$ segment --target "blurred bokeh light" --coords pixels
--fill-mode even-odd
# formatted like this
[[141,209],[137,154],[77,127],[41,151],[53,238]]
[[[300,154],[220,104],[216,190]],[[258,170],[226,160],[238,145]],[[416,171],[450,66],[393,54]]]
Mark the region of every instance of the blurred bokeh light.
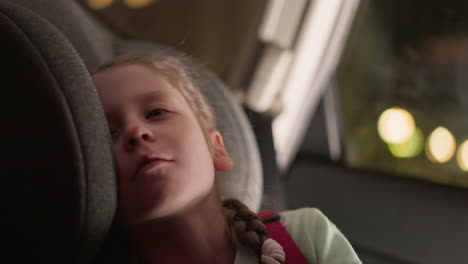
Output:
[[456,142],[454,137],[448,129],[444,127],[437,127],[429,136],[426,145],[426,152],[430,160],[437,163],[442,163],[446,162],[451,159],[455,152],[456,146]]
[[400,143],[388,143],[388,147],[390,151],[395,157],[402,158],[410,158],[415,157],[421,153],[424,148],[424,136],[422,132],[419,128],[416,127],[413,134],[407,141]]
[[125,0],[123,1],[126,6],[130,8],[141,8],[146,6],[156,1],[154,0]]
[[415,133],[415,124],[413,116],[409,112],[402,108],[394,107],[384,111],[379,118],[378,123],[378,132],[383,141],[387,143],[403,143],[408,141]]
[[88,0],[88,6],[92,9],[96,10],[103,9],[107,7],[113,3],[115,1],[113,0]]
[[468,171],[468,140],[465,140],[460,146],[457,153],[457,161],[460,168],[464,171]]

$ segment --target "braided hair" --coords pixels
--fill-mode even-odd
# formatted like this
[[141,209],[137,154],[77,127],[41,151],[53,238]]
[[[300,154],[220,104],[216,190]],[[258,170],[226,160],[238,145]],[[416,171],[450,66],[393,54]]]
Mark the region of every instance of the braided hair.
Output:
[[254,212],[250,210],[247,206],[238,200],[230,198],[223,201],[223,210],[228,228],[228,233],[232,241],[238,246],[241,244],[252,251],[254,253],[259,256],[262,254],[262,245],[269,237],[268,233],[264,224],[257,216]]

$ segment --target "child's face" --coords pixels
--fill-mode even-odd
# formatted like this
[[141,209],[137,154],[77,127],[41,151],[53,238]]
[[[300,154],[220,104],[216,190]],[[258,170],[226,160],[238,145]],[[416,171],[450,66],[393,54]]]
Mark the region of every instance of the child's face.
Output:
[[209,133],[214,145],[214,154],[210,153],[205,137],[195,115],[180,92],[165,79],[150,69],[140,65],[124,65],[105,70],[94,75],[93,79],[103,105],[112,135],[114,151],[117,162],[119,193],[118,221],[125,226],[132,226],[151,219],[166,217],[180,213],[201,201],[211,192],[214,186],[215,170],[226,170],[231,168],[232,164],[222,142],[221,136],[216,130]]

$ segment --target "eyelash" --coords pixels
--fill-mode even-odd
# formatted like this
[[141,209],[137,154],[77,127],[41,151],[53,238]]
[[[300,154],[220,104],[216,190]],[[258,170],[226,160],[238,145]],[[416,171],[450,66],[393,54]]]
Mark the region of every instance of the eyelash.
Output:
[[[158,108],[156,108],[152,110],[145,116],[148,119],[154,118],[163,114],[166,114],[168,111],[164,109]],[[154,114],[159,113],[156,115]]]
[[[160,108],[156,108],[148,112],[145,116],[146,119],[150,119],[155,118],[161,115],[168,113],[170,111]],[[111,137],[115,137],[119,131],[111,129],[110,130]]]

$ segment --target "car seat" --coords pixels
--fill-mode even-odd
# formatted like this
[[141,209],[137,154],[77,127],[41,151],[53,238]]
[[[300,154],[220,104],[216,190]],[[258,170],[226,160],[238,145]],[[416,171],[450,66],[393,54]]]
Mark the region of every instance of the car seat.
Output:
[[263,182],[261,162],[254,135],[242,109],[231,97],[223,82],[207,69],[188,56],[166,46],[120,39],[95,21],[75,1],[23,0],[0,0],[1,70],[3,91],[1,136],[4,140],[0,161],[3,177],[3,189],[1,193],[3,237],[7,245],[3,247],[5,254],[3,259],[10,259],[16,263],[90,263],[102,248],[109,234],[116,208],[116,183],[110,142],[103,112],[88,72],[115,55],[134,50],[177,56],[202,78],[201,87],[217,115],[219,128],[225,138],[225,143],[236,165],[232,171],[218,175],[224,179],[220,189],[223,197],[237,197],[256,210],[260,208]]

